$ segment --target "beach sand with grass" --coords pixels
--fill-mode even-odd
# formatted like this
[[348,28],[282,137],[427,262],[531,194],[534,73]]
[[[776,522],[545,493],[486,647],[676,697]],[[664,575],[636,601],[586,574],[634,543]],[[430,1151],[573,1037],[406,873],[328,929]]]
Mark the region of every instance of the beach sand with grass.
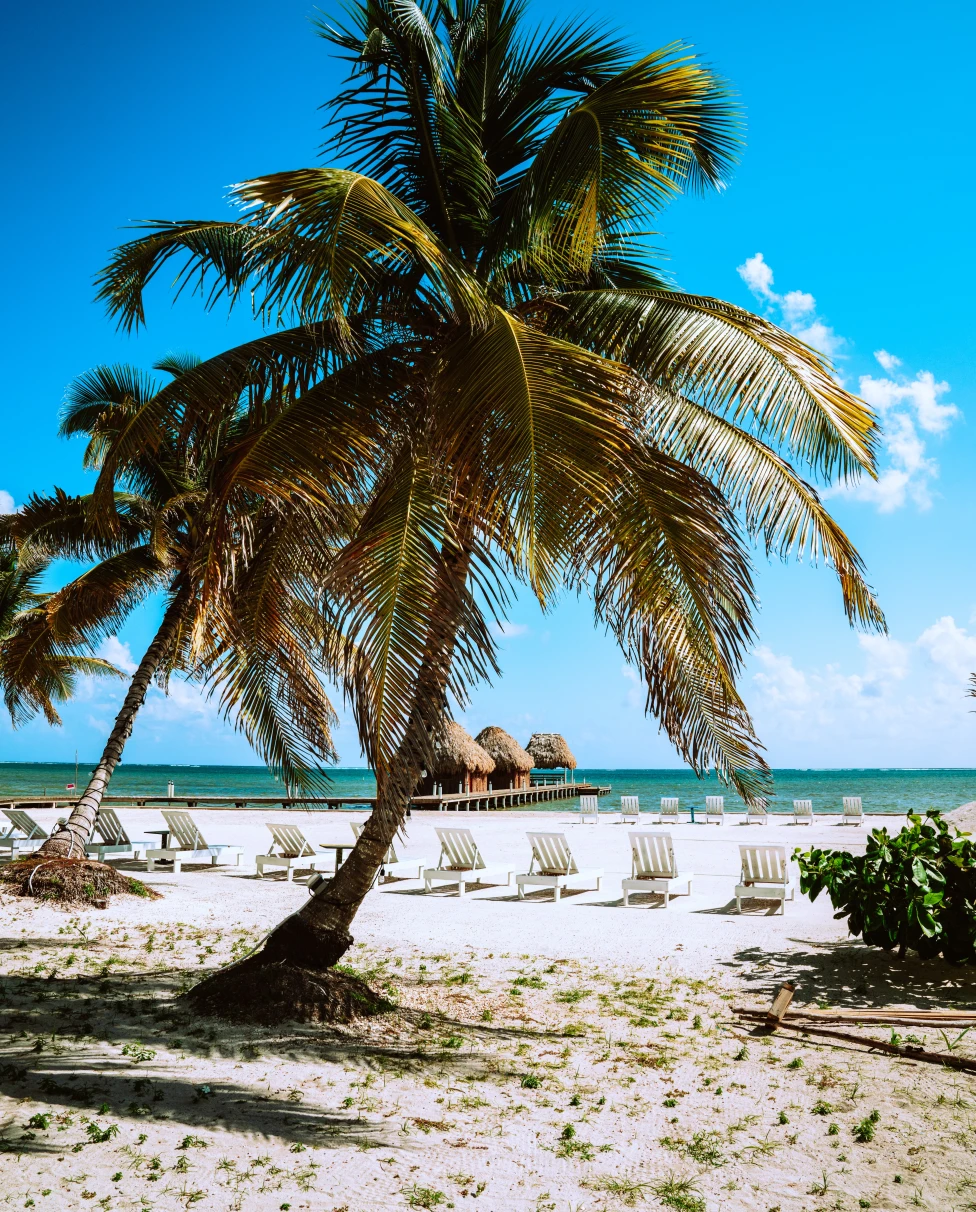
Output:
[[[204,974],[245,954],[308,893],[301,880],[255,876],[253,860],[271,838],[264,821],[296,821],[313,842],[349,842],[362,813],[198,811],[193,814],[208,841],[243,845],[243,865],[140,875],[163,899],[114,898],[105,910],[74,911],[3,896],[0,1056],[0,1189],[10,1207],[137,1209],[300,1209],[461,1208],[577,1212],[639,1207],[703,1212],[976,1206],[976,1077],[797,1035],[754,1036],[731,1012],[738,1005],[765,1007],[782,979],[797,981],[797,1003],[842,1006],[976,1007],[976,980],[963,969],[876,953],[849,939],[827,902],[747,903],[741,916],[734,905],[739,843],[862,847],[868,827],[843,826],[835,816],[803,828],[775,816],[765,825],[669,826],[679,865],[695,874],[692,896],[638,896],[624,909],[619,878],[629,874],[628,828],[608,813],[598,826],[576,824],[571,813],[414,814],[401,851],[437,859],[436,825],[462,825],[475,830],[486,858],[528,870],[527,829],[564,830],[581,866],[604,867],[603,889],[567,893],[557,906],[545,890],[518,901],[513,884],[458,895],[449,884],[426,896],[417,880],[394,881],[371,891],[353,928],[357,941],[345,960],[394,1004],[389,1013],[348,1026],[241,1027],[192,1017],[173,999]],[[904,1038],[976,1057],[976,1046],[918,1028],[901,1029]],[[163,824],[152,810],[119,813],[133,839]],[[48,827],[55,813],[34,814]]]

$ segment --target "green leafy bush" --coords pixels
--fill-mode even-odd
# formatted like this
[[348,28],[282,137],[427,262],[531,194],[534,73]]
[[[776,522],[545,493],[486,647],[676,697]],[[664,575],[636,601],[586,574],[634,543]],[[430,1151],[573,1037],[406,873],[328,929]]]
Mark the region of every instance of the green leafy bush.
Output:
[[970,836],[949,825],[936,810],[929,810],[925,817],[909,812],[907,825],[892,837],[884,827],[870,831],[864,855],[815,848],[794,854],[800,870],[800,891],[814,900],[825,890],[835,910],[835,919],[847,918],[850,935],[861,936],[867,944],[889,950],[897,949],[900,957],[911,947],[925,960],[941,955],[951,963],[976,963],[976,847]]

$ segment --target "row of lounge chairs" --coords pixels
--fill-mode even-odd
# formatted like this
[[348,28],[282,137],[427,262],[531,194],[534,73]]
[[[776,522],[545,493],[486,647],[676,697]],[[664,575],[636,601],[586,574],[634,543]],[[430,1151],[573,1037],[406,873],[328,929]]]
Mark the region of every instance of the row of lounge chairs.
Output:
[[[580,795],[579,824],[598,824],[600,819],[599,800],[596,795]],[[639,824],[641,815],[639,796],[621,796],[619,819],[621,823]],[[843,824],[864,824],[864,814],[861,797],[843,797]],[[661,797],[658,823],[680,823],[680,797]],[[706,796],[705,801],[705,823],[723,824],[725,817],[724,796]],[[793,803],[793,824],[812,824],[814,817],[813,804],[811,799],[795,799]],[[764,798],[747,805],[745,823],[767,824],[768,804]]]
[[[514,866],[487,862],[470,828],[436,828],[441,850],[436,864],[429,867],[426,856],[399,854],[392,845],[376,878],[412,877],[423,880],[428,894],[437,883],[457,884],[460,897],[470,884],[516,883],[520,900],[531,887],[552,888],[554,903],[566,887],[592,884],[600,891],[605,870],[579,867],[565,834],[548,831],[527,832],[532,855],[528,871],[517,875]],[[163,846],[129,838],[115,811],[102,807],[96,821],[96,838],[87,849],[91,857],[144,859],[150,872],[163,860],[178,874],[183,862],[218,861],[232,856],[239,866],[244,848],[235,844],[207,843],[188,811],[163,810],[167,828]],[[667,908],[670,897],[683,890],[690,895],[694,875],[677,867],[670,833],[639,831],[631,833],[631,876],[621,881],[625,907],[634,892],[661,893]],[[779,900],[782,906],[795,895],[785,846],[741,845],[741,876],[735,892],[738,910],[744,897]],[[267,869],[284,869],[290,882],[296,869],[317,871],[326,861],[296,824],[267,824],[273,838],[267,854],[256,856],[257,875],[262,878]],[[10,840],[11,857],[30,850],[18,850],[18,843],[36,850],[44,838],[44,830],[23,811],[4,809],[12,828],[4,837]],[[331,843],[328,848],[337,851],[335,866],[340,862],[341,847]],[[355,841],[364,825],[352,822]]]

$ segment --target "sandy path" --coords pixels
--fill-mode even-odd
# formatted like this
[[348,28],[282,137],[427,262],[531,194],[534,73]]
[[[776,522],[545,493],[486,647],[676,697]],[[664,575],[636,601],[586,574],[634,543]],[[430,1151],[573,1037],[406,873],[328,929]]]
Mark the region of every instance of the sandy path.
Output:
[[[827,822],[799,829],[773,817],[768,826],[672,826],[679,863],[695,872],[694,894],[661,907],[621,907],[619,878],[629,872],[628,826],[575,826],[569,814],[451,814],[448,822],[476,829],[488,857],[527,869],[527,828],[564,828],[582,864],[607,870],[602,892],[581,892],[555,907],[543,892],[519,904],[513,889],[493,888],[459,899],[450,888],[425,897],[414,880],[372,891],[359,917],[350,962],[398,1000],[403,1010],[350,1032],[245,1030],[185,1019],[171,996],[199,974],[241,952],[308,894],[301,883],[255,879],[252,862],[268,834],[262,822],[295,816],[195,811],[207,840],[243,844],[245,865],[149,876],[163,901],[116,900],[106,911],[77,914],[2,899],[3,1016],[0,1020],[0,1196],[12,1207],[85,1208],[348,1209],[447,1207],[558,1212],[670,1207],[681,1212],[974,1206],[976,1089],[972,1077],[802,1040],[743,1041],[729,1014],[729,1002],[764,999],[786,974],[800,980],[800,1000],[857,1005],[976,1005],[971,977],[941,965],[902,964],[848,941],[827,906],[798,899],[780,917],[757,905],[740,917],[732,901],[740,841],[863,845],[863,831]],[[310,814],[300,820],[313,841],[347,841],[352,814]],[[437,857],[434,828],[445,816],[414,817],[403,851]],[[122,812],[132,837],[163,824],[153,812]]]

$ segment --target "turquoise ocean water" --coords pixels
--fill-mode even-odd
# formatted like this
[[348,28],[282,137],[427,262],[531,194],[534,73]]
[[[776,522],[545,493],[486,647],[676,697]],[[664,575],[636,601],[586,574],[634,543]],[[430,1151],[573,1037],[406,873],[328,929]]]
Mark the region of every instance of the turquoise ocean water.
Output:
[[[792,798],[811,798],[816,812],[839,812],[844,795],[860,795],[867,812],[901,814],[933,807],[946,812],[976,798],[976,769],[909,769],[783,770],[774,770],[775,798],[769,802],[772,811],[791,811]],[[281,793],[281,787],[263,766],[180,766],[122,764],[112,781],[111,794],[165,794],[168,780],[175,782],[176,795],[223,796],[237,795],[272,796]],[[725,793],[727,810],[741,807],[740,801],[712,780],[699,780],[688,770],[593,770],[577,770],[576,780],[612,785],[612,794],[600,803],[605,808],[618,804],[620,794],[639,794],[644,808],[655,806],[662,795],[678,795],[684,804],[703,804],[705,794]],[[74,766],[62,764],[0,763],[0,800],[66,797],[65,785],[75,780]],[[336,769],[330,773],[335,794],[370,795],[376,790],[372,773],[365,769]],[[566,802],[540,806],[540,810],[566,810]],[[79,768],[78,780],[83,786],[89,767],[84,764]]]

